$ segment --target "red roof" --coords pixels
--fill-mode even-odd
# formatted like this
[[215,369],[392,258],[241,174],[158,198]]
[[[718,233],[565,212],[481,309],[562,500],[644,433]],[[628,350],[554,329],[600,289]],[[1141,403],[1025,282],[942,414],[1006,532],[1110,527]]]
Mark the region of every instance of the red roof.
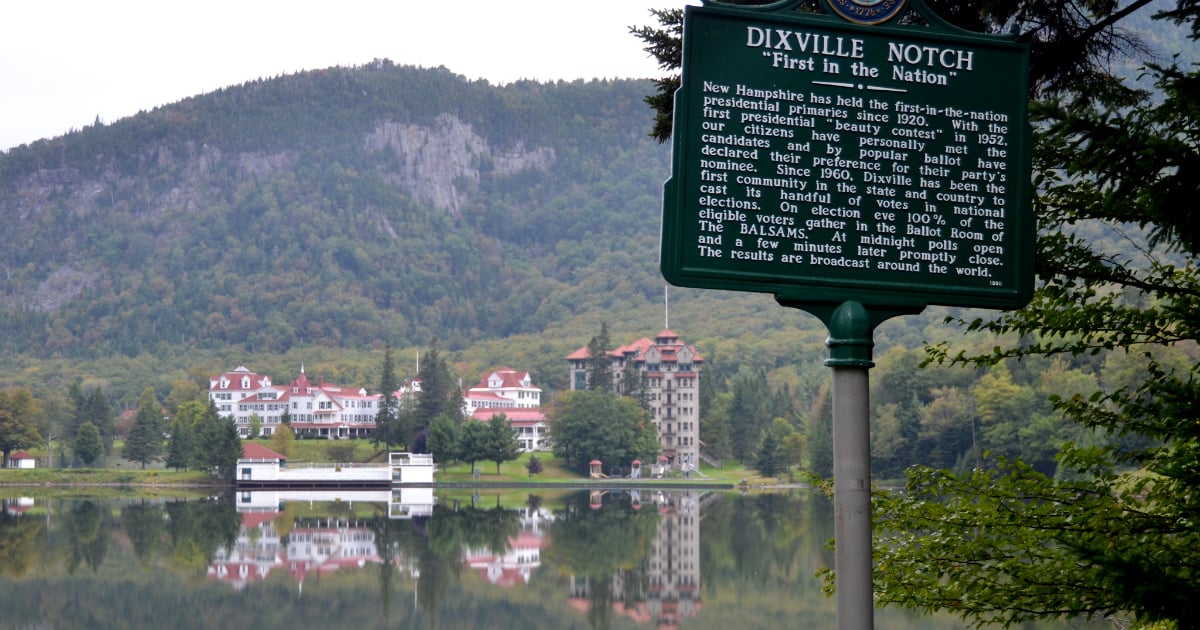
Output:
[[[500,378],[500,388],[520,388],[524,387],[523,382],[530,378],[528,372],[518,371],[509,367],[502,367],[483,374],[475,389],[493,389],[489,382],[493,376]],[[530,379],[531,387],[532,389],[532,383]]]
[[545,421],[545,413],[539,408],[482,408],[476,410],[471,416],[473,419],[481,421],[490,421],[493,416],[503,414],[509,422],[515,426],[527,426]]
[[589,359],[591,355],[588,350],[587,346],[584,346],[573,352],[566,357],[567,360],[576,360]]
[[35,457],[27,452],[23,451],[15,451],[10,456],[10,460],[17,460],[36,459]]
[[274,459],[285,460],[286,457],[266,447],[253,442],[247,442],[243,444],[243,459]]

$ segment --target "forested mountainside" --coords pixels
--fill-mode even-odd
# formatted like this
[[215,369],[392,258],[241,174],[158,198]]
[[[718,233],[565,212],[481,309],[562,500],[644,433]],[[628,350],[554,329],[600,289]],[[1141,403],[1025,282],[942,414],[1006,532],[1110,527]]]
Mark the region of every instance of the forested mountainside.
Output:
[[[0,212],[5,220],[6,245],[0,252],[0,350],[10,353],[73,357],[160,353],[178,347],[238,347],[250,352],[281,353],[296,345],[356,346],[425,344],[434,336],[458,348],[478,339],[541,331],[552,321],[593,306],[581,291],[611,292],[633,300],[660,300],[663,283],[656,273],[660,189],[668,170],[668,150],[647,137],[652,112],[642,102],[651,85],[641,81],[600,81],[548,84],[523,82],[501,87],[467,80],[444,69],[419,69],[382,63],[309,72],[231,87],[106,125],[101,124],[0,154]],[[598,288],[583,279],[607,277]]]

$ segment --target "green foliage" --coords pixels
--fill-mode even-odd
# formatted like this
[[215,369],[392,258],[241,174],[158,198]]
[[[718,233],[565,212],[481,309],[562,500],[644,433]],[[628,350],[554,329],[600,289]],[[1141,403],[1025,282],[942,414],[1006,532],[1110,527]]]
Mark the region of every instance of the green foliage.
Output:
[[833,471],[832,418],[832,389],[826,386],[820,399],[818,413],[814,414],[810,420],[808,427],[808,471],[813,474],[831,480]]
[[530,477],[532,477],[543,472],[544,468],[540,459],[535,455],[530,455],[526,463],[526,469]]
[[612,367],[611,344],[607,324],[602,322],[600,332],[589,340],[587,347],[588,356],[587,367],[587,390],[612,391],[616,385],[613,378]]
[[[1200,334],[1200,242],[1192,209],[1200,195],[1200,94],[1196,69],[1150,68],[1162,95],[1097,92],[1094,86],[1081,87],[1067,98],[1037,103],[1038,269],[1041,283],[1028,307],[992,319],[963,322],[1004,342],[952,353],[946,345],[931,349],[931,358],[989,370],[971,390],[980,424],[979,440],[1009,454],[1034,455],[1027,463],[1002,459],[998,468],[979,467],[959,473],[914,467],[905,494],[881,497],[877,507],[883,521],[875,586],[881,600],[919,608],[952,610],[977,624],[1080,615],[1132,619],[1137,624],[1161,623],[1179,628],[1197,627],[1200,597],[1194,578],[1200,570],[1200,538],[1193,523],[1200,504],[1200,434],[1196,432],[1200,395],[1200,363],[1195,350]],[[1181,2],[1175,15],[1199,33],[1200,7]],[[1081,18],[1101,21],[1114,6],[1082,2]],[[1013,359],[1040,364],[1037,381],[1017,377]],[[1104,230],[1127,245],[1116,251],[1092,235]],[[1047,451],[1062,438],[1075,438],[1060,450],[1054,471]],[[1041,408],[1034,393],[1049,394],[1051,409]],[[962,395],[947,390],[946,402]]]
[[876,546],[876,585],[881,600],[929,611],[952,610],[977,624],[1013,624],[1041,618],[1083,616],[1105,618],[1133,610],[1149,619],[1187,619],[1195,614],[1197,606],[1192,578],[1200,568],[1200,532],[1182,525],[1168,510],[1146,504],[1141,496],[1160,482],[1151,479],[1114,486],[1089,482],[1056,482],[1021,462],[1008,462],[995,469],[978,469],[960,476],[923,467],[912,470],[904,492],[879,496],[875,506],[878,523],[888,533]]
[[[181,470],[188,469],[194,460],[195,442],[195,423],[181,411],[172,422],[170,426],[170,436],[167,446],[167,453],[164,462],[165,467]],[[193,402],[189,404],[200,405]]]
[[[437,417],[431,426],[426,444],[428,452],[433,455],[435,462],[440,462],[444,468],[451,462],[461,458],[461,436],[463,431],[461,425],[453,417],[446,415]],[[467,420],[468,423],[474,420]]]
[[350,441],[336,440],[332,440],[325,446],[326,454],[330,461],[344,463],[353,462],[356,450],[356,444]]
[[379,385],[380,398],[375,418],[376,429],[372,437],[373,443],[390,447],[406,443],[407,439],[400,424],[399,409],[399,403],[396,397],[398,386],[392,355],[392,349],[389,345],[385,347]]
[[252,413],[249,419],[248,424],[247,439],[251,440],[256,439],[261,435],[262,427],[262,418],[256,413]]
[[761,370],[754,372],[741,372],[731,382],[732,398],[729,414],[732,455],[740,461],[754,461],[755,452],[763,433],[769,426],[772,419],[770,406],[770,392],[765,373]]
[[659,447],[657,436],[646,412],[631,398],[618,396],[610,392],[598,391],[571,391],[560,394],[547,415],[555,455],[563,457],[570,468],[586,474],[591,460],[599,459],[607,466],[629,466],[633,460],[653,461],[658,457]]
[[[407,407],[404,412],[408,419],[405,423],[411,436],[421,433],[426,434],[433,421],[440,416],[454,414],[461,415],[462,403],[462,394],[444,356],[440,352],[435,338],[428,351],[423,355],[419,372],[420,390],[415,393],[415,404]],[[411,439],[408,443],[413,446]]]
[[233,481],[237,460],[242,456],[242,444],[236,427],[232,421],[221,417],[211,402],[196,418],[193,431],[195,439],[190,461],[190,467],[206,470],[218,478],[229,481]]
[[74,451],[77,457],[86,465],[92,465],[103,453],[104,445],[98,428],[90,421],[81,425],[75,439]]
[[10,454],[15,450],[31,447],[41,442],[41,437],[36,429],[35,402],[29,391],[24,389],[16,389],[8,391],[0,390],[0,452],[3,456],[0,460],[0,465],[8,466]]
[[470,464],[473,473],[475,470],[475,463],[484,459],[487,439],[487,427],[481,422],[470,420],[463,423],[458,450],[458,459]]
[[503,462],[515,460],[521,455],[521,450],[517,439],[519,435],[505,415],[501,413],[493,415],[486,424],[487,430],[484,436],[483,449],[480,459],[495,462],[497,475],[500,471],[500,466]]
[[754,456],[755,468],[761,476],[778,476],[787,472],[793,464],[800,463],[797,459],[797,449],[790,445],[796,440],[797,433],[787,421],[781,418],[776,418],[772,425],[762,432],[762,437]]
[[[620,294],[647,305],[662,288],[651,265],[661,183],[668,159],[666,150],[630,131],[651,120],[639,102],[650,83],[629,80],[489,85],[447,71],[381,64],[307,72],[233,87],[0,154],[0,207],[37,207],[5,224],[11,244],[0,257],[8,272],[1,281],[0,328],[0,350],[44,357],[128,356],[237,347],[243,351],[277,353],[312,345],[366,349],[390,343],[413,345],[437,336],[463,344],[481,339],[538,333],[560,313],[575,310],[578,290],[590,291],[607,302]],[[401,133],[451,134],[441,141],[452,158],[464,158],[466,171],[406,148],[394,135]],[[66,299],[50,309],[27,308],[39,286],[51,286]],[[613,288],[594,291],[579,280],[609,274]],[[26,198],[23,191],[51,181],[49,195]],[[433,183],[414,173],[434,173]]]
[[147,388],[143,393],[142,400],[135,417],[133,427],[123,446],[122,455],[125,459],[139,463],[145,468],[146,464],[162,459],[164,452],[164,431],[161,405],[159,404],[152,388]]
[[291,457],[294,450],[294,445],[297,437],[288,424],[280,424],[271,435],[269,439],[270,448],[284,457]]
[[115,426],[115,415],[107,398],[100,387],[96,387],[86,394],[77,381],[68,390],[68,404],[74,407],[74,414],[66,428],[66,434],[74,441],[78,441],[78,433],[84,424],[90,423],[96,428],[101,437],[102,448],[104,453],[111,453],[116,431]]

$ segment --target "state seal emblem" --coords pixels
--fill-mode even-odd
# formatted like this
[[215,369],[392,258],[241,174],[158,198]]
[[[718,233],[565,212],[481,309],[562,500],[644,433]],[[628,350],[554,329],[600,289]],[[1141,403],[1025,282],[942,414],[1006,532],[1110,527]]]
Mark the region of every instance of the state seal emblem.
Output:
[[827,0],[830,7],[839,15],[849,21],[856,23],[870,25],[880,24],[888,21],[899,15],[906,4],[906,0]]

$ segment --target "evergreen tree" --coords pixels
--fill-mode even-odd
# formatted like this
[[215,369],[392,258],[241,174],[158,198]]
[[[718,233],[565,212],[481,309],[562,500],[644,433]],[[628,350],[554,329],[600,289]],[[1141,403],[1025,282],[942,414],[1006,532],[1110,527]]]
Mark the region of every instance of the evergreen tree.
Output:
[[91,422],[100,433],[105,454],[112,453],[116,434],[115,423],[115,414],[106,395],[102,392],[100,387],[96,387],[87,397],[84,404],[83,417],[84,422]]
[[177,416],[170,426],[170,434],[164,466],[178,470],[187,469],[193,458],[193,452],[195,448],[195,441],[194,428],[190,421],[182,419]]
[[[713,398],[707,409],[701,412],[700,436],[705,454],[718,459],[725,459],[732,456],[732,440],[730,434],[730,409],[733,397],[730,392],[722,392]],[[704,381],[701,381],[701,389],[704,389]]]
[[91,466],[103,453],[104,445],[98,428],[92,422],[85,422],[80,427],[75,439],[74,451],[76,456],[86,465]]
[[[530,477],[532,477],[544,471],[543,465],[540,459],[535,455],[530,455],[530,457],[527,461],[526,468]],[[537,495],[529,495],[532,497]]]
[[587,348],[589,355],[587,366],[587,389],[593,391],[612,391],[617,384],[613,382],[612,361],[610,354],[611,344],[606,323],[602,323],[600,333],[590,339]]
[[443,468],[450,462],[459,458],[461,448],[460,444],[461,438],[461,426],[450,416],[444,415],[438,417],[432,425],[426,443],[427,450],[432,454],[436,462],[442,463]]
[[755,455],[755,468],[765,477],[776,477],[788,471],[792,465],[798,463],[796,456],[796,450],[792,444],[799,435],[788,421],[782,418],[776,418],[768,429],[764,431],[762,439]]
[[511,423],[504,414],[494,414],[486,424],[487,429],[484,441],[484,454],[482,458],[496,463],[496,474],[500,473],[500,464],[517,458],[522,454],[517,439],[517,431],[512,427]]
[[636,401],[642,408],[650,410],[650,403],[649,380],[644,371],[628,367],[623,372],[620,392]]
[[417,394],[412,416],[412,425],[408,427],[410,436],[420,432],[426,432],[434,419],[442,415],[462,417],[462,394],[444,358],[437,349],[437,339],[434,339],[424,357],[418,374],[421,389]]
[[105,453],[110,453],[115,435],[115,417],[107,399],[99,387],[86,392],[82,388],[81,383],[77,381],[68,386],[68,405],[74,409],[65,438],[69,440],[73,446],[78,437],[78,433],[83,424],[90,422],[100,432],[102,447]]
[[768,428],[772,419],[770,415],[770,400],[771,396],[765,372],[760,369],[753,372],[741,372],[731,380],[731,386],[733,397],[729,413],[731,446],[733,456],[741,462],[753,462],[760,435]]
[[232,481],[235,474],[237,461],[242,455],[242,443],[233,420],[221,417],[214,404],[210,402],[197,424],[195,433],[196,445],[192,467],[201,468],[207,470],[216,477]]
[[763,433],[762,439],[755,456],[755,467],[763,477],[775,477],[787,470],[787,457],[783,445],[775,431],[768,430]]
[[459,458],[470,465],[473,472],[475,471],[475,463],[486,458],[486,444],[487,428],[480,422],[472,419],[463,424],[459,448]]
[[817,413],[812,416],[807,432],[808,438],[808,471],[813,474],[828,479],[832,478],[833,470],[832,421],[832,392],[827,382],[822,387],[822,395],[818,398],[821,402]]
[[208,405],[198,401],[188,401],[181,403],[178,407],[170,428],[170,438],[165,466],[179,470],[196,466],[200,467],[197,442],[197,434],[208,411]]
[[143,390],[133,426],[122,450],[122,456],[127,460],[140,463],[143,470],[149,462],[158,461],[163,455],[163,421],[161,407],[152,388],[148,387]]
[[380,380],[380,398],[375,418],[376,429],[372,437],[373,444],[377,445],[381,444],[389,448],[406,442],[406,437],[402,435],[402,431],[400,426],[399,405],[396,395],[398,384],[395,373],[391,345],[385,347]]

